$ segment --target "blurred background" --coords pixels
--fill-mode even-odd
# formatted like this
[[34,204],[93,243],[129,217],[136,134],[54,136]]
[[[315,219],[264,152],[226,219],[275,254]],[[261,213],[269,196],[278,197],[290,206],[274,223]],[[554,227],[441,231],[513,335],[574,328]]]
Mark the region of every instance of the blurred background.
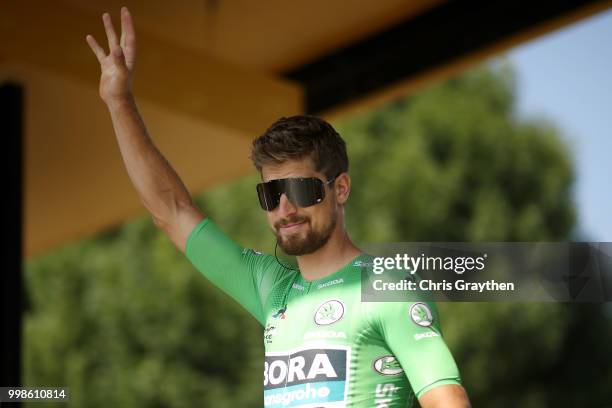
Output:
[[[347,142],[353,187],[347,207],[347,229],[356,243],[418,241],[612,241],[611,193],[612,111],[612,1],[544,1],[533,4],[425,1],[251,3],[244,1],[66,1],[4,1],[0,7],[0,99],[3,107],[4,171],[7,182],[3,220],[2,329],[0,385],[68,386],[73,407],[238,407],[262,407],[263,328],[228,297],[213,287],[153,224],[132,187],[120,157],[108,113],[98,95],[99,65],[85,42],[86,33],[105,43],[101,13],[111,11],[117,31],[119,7],[127,4],[135,18],[139,55],[135,76],[135,95],[151,136],[187,185],[199,207],[241,245],[272,253],[275,241],[257,201],[254,185],[260,180],[248,159],[250,142],[279,117],[302,113],[318,114],[331,122]],[[443,329],[474,407],[612,407],[612,308],[610,304],[501,303],[439,303]]]

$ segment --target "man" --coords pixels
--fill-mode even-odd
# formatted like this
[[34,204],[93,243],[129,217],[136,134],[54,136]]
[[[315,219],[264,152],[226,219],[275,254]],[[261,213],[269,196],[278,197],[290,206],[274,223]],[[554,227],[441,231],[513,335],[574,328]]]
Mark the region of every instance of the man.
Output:
[[100,96],[108,107],[122,156],[129,175],[143,203],[151,214],[154,222],[205,276],[240,303],[265,327],[264,404],[268,407],[400,407],[411,406],[415,396],[423,407],[469,407],[469,402],[460,380],[456,365],[441,336],[436,308],[426,302],[361,303],[360,268],[372,262],[373,257],[363,252],[352,243],[344,227],[344,204],[348,199],[351,187],[344,141],[327,122],[312,116],[281,118],[253,143],[252,160],[263,178],[257,189],[260,203],[279,245],[286,253],[297,256],[299,271],[280,264],[278,258],[238,246],[196,207],[179,177],[154,145],[138,112],[131,89],[136,57],[135,31],[129,11],[124,7],[121,11],[122,38],[116,36],[109,14],[105,13],[103,19],[110,50],[108,56],[90,34],[85,38],[101,64]]

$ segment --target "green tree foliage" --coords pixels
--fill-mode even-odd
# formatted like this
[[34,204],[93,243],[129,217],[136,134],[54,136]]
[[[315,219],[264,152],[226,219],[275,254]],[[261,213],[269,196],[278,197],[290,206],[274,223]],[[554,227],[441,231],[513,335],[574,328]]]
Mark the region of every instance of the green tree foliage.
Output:
[[505,70],[494,71],[479,69],[435,86],[415,97],[401,100],[383,109],[338,126],[340,133],[347,136],[350,153],[352,177],[355,185],[348,208],[350,231],[360,239],[371,241],[406,241],[411,240],[434,241],[470,241],[489,240],[522,241],[564,239],[575,222],[570,193],[573,175],[569,154],[558,138],[558,132],[548,124],[523,122],[514,117],[514,89],[511,71]]
[[[261,407],[262,332],[256,321],[225,295],[210,285],[146,216],[95,237],[28,261],[25,268],[28,300],[25,324],[24,380],[27,385],[70,386],[72,397],[71,406],[172,407],[212,406],[217,407]],[[334,124],[347,141],[353,185],[347,209],[347,228],[356,243],[404,241],[527,241],[568,239],[576,220],[571,195],[573,173],[570,153],[552,123],[521,120],[514,112],[514,79],[511,68],[481,67],[365,115]],[[446,339],[456,358],[474,406],[599,406],[609,402],[611,323],[599,305],[484,303],[443,303],[439,305]],[[275,243],[255,195],[257,173],[195,197],[199,207],[240,244],[273,253]]]
[[239,306],[209,284],[154,226],[149,217],[144,217],[94,239],[65,248],[30,262],[26,270],[30,305],[25,322],[25,380],[26,384],[67,385],[71,391],[71,405],[77,407],[131,407],[256,406],[261,394],[259,358],[261,350],[258,324],[241,310]]

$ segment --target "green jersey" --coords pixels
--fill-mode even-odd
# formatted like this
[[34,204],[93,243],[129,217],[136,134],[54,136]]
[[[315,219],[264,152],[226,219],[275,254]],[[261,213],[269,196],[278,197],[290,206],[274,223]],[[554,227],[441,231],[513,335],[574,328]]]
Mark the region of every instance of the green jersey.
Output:
[[461,383],[457,367],[441,335],[437,311],[434,304],[429,302],[361,302],[361,268],[372,263],[373,256],[362,253],[339,270],[319,280],[307,281],[296,271],[282,267],[273,256],[240,246],[224,234],[213,221],[206,217],[192,231],[187,240],[185,254],[194,266],[214,284],[238,302],[258,320],[264,328],[265,357],[263,379],[265,407],[410,407],[416,397],[439,385]]

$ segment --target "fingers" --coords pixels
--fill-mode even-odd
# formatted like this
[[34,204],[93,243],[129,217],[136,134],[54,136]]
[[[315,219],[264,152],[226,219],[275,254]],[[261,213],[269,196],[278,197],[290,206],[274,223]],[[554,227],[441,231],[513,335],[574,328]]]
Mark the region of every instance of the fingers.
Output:
[[105,29],[108,40],[109,47],[109,51],[112,51],[115,47],[119,45],[117,36],[114,30],[112,22],[111,17],[108,13],[104,13],[102,17],[103,19]]
[[134,66],[135,62],[136,50],[135,31],[132,16],[127,7],[122,7],[121,12],[121,28],[122,32],[121,36],[120,45],[123,49],[125,55],[126,63],[128,69],[132,70]]
[[125,22],[125,15],[124,17],[125,11],[125,7],[122,7],[121,10],[120,14],[121,26],[121,35],[119,43],[120,47],[125,48],[125,39],[126,35]]
[[111,52],[112,57],[116,66],[125,66],[123,53],[121,47],[115,47]]
[[[121,25],[122,33],[120,42],[119,42],[112,23],[111,17],[108,13],[104,13],[102,17],[109,46],[109,55],[118,63],[126,65],[128,69],[132,70],[135,62],[135,33],[132,19],[128,9],[122,6],[121,13]],[[85,38],[101,65],[107,56],[103,48],[97,42],[93,36],[87,35]]]
[[96,56],[101,65],[103,61],[103,60],[106,56],[105,52],[102,47],[100,47],[98,43],[96,41],[93,36],[87,34],[86,39],[86,40],[92,50]]

